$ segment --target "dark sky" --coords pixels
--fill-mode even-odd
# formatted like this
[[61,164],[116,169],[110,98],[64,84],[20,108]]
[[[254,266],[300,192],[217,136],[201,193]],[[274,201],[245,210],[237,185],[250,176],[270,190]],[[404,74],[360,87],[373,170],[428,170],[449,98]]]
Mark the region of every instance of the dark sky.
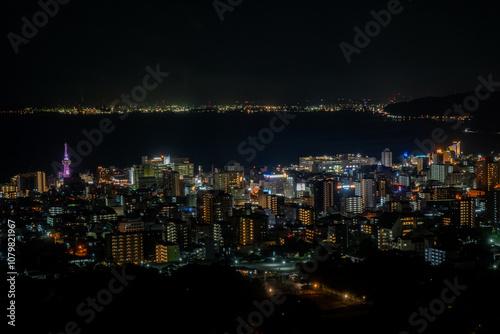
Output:
[[158,88],[148,94],[146,102],[151,104],[163,100],[167,103],[225,103],[237,100],[258,100],[266,102],[293,103],[308,100],[331,99],[342,96],[387,98],[398,93],[412,96],[443,95],[474,90],[478,75],[500,77],[500,2],[491,0],[465,1],[402,0],[403,12],[392,16],[392,21],[348,64],[339,47],[340,42],[353,43],[355,25],[363,28],[372,18],[369,11],[386,9],[388,1],[245,0],[231,12],[226,12],[224,22],[220,21],[211,0],[70,0],[26,45],[19,45],[19,53],[15,54],[7,36],[9,32],[21,34],[23,15],[30,20],[40,8],[36,1],[16,0],[2,3],[0,26],[2,30],[0,76],[1,80],[0,109],[60,104],[67,105],[82,103],[86,105],[107,104],[141,82],[146,73],[145,67],[160,64],[161,70],[172,73]]

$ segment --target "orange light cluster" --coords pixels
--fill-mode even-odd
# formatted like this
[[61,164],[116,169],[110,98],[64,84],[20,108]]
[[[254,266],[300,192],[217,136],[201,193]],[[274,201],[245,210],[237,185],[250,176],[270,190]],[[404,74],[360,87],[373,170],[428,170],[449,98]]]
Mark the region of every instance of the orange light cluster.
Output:
[[475,197],[473,198],[480,197],[481,197],[485,195],[485,191],[478,190],[474,189],[470,189],[468,195],[471,197]]
[[69,250],[69,254],[74,255],[81,257],[83,257],[87,256],[87,248],[81,245],[79,245],[76,247],[76,251],[73,249],[71,249]]

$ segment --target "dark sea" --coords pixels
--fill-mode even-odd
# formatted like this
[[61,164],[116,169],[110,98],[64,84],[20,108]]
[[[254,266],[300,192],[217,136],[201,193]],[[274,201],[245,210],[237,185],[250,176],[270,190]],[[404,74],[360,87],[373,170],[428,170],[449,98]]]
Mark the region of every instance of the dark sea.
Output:
[[[232,160],[248,165],[297,164],[300,156],[319,155],[331,155],[339,153],[355,153],[380,158],[380,152],[387,147],[393,151],[394,160],[405,152],[410,153],[415,150],[423,150],[414,142],[429,139],[436,128],[442,128],[446,140],[439,147],[450,144],[454,140],[461,140],[463,152],[488,154],[492,151],[499,151],[500,134],[464,133],[466,123],[457,130],[451,129],[450,124],[427,121],[395,122],[369,113],[336,112],[332,113],[296,113],[280,133],[263,130],[264,140],[270,142],[262,145],[253,159],[248,151],[250,145],[242,144],[250,136],[257,136],[262,129],[269,128],[272,120],[276,115],[272,113],[246,114],[241,113],[229,114],[188,113],[178,114],[131,114],[122,120],[119,116],[43,114],[34,115],[0,114],[0,146],[1,150],[0,181],[4,182],[18,173],[41,170],[53,175],[52,161],[62,161],[65,141],[74,151],[80,146],[80,151],[85,153],[74,172],[89,170],[94,171],[97,166],[107,166],[126,167],[141,163],[141,156],[146,155],[150,156],[169,155],[173,157],[189,157],[196,167],[201,164],[206,171],[213,165],[220,166]],[[112,132],[103,135],[101,142],[89,147],[81,144],[86,138],[81,131],[98,129],[102,118],[110,118]],[[240,144],[244,150],[244,155],[237,152]],[[282,122],[278,120],[274,125],[280,129]]]

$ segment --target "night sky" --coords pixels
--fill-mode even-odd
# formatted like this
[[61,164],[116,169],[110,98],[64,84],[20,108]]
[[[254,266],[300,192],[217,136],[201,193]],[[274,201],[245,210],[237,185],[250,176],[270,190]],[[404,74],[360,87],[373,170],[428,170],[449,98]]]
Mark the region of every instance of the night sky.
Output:
[[151,104],[161,101],[186,104],[229,103],[239,100],[285,103],[329,101],[339,97],[373,97],[388,98],[398,94],[415,97],[436,96],[471,91],[477,86],[477,76],[492,73],[494,78],[500,78],[500,19],[500,2],[490,0],[469,1],[459,0],[431,1],[427,0],[401,1],[403,9],[359,54],[352,55],[352,62],[348,65],[339,47],[340,42],[353,43],[355,26],[363,28],[373,18],[369,11],[386,9],[388,1],[283,1],[245,0],[232,11],[224,13],[225,20],[221,22],[211,0],[152,1],[128,0],[72,0],[59,8],[59,12],[27,43],[19,46],[19,53],[15,54],[7,36],[9,32],[21,35],[23,15],[31,21],[34,14],[41,9],[37,1],[17,0],[2,3],[1,18],[1,109],[27,107],[83,104],[88,106],[108,104],[143,81],[146,66],[160,65],[161,70],[172,73],[160,86],[149,94],[146,103]]

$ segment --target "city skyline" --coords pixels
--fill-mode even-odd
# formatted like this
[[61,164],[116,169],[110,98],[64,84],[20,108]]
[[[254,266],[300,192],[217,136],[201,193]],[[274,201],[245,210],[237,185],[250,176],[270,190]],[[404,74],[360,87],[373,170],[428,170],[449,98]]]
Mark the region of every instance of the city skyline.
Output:
[[500,1],[432,1],[394,0],[331,1],[198,0],[182,1],[148,0],[24,0],[4,2],[0,14],[0,92],[0,281],[4,326],[11,332],[58,334],[172,332],[192,334],[441,333],[471,334],[499,333],[500,226],[500,91]]
[[[99,303],[90,298],[76,304],[62,291],[62,301],[51,300],[43,315],[57,307],[68,307],[69,315],[56,318],[50,323],[36,322],[37,326],[51,331],[64,326],[89,330],[114,319],[106,307],[123,290],[124,302],[112,307],[126,308],[148,288],[136,282],[166,282],[156,291],[177,302],[162,308],[171,322],[201,317],[192,313],[168,317],[181,311],[176,304],[196,299],[201,304],[210,288],[218,284],[240,285],[251,279],[254,287],[252,309],[244,308],[246,298],[239,291],[232,301],[208,302],[223,310],[241,304],[234,316],[204,318],[203,327],[213,327],[216,332],[245,333],[256,328],[270,334],[274,325],[282,329],[294,324],[305,330],[330,328],[334,324],[345,330],[354,328],[360,332],[366,325],[394,330],[431,328],[440,331],[444,328],[478,328],[468,322],[462,299],[482,300],[481,294],[470,293],[479,287],[473,275],[479,274],[485,288],[496,282],[500,261],[498,229],[500,218],[500,155],[485,157],[463,152],[462,143],[456,142],[425,155],[404,154],[401,162],[387,146],[374,157],[350,154],[299,157],[297,165],[263,166],[241,165],[233,162],[206,170],[194,164],[188,157],[143,156],[131,167],[102,166],[93,172],[78,173],[69,168],[73,163],[68,145],[60,145],[62,172],[51,177],[43,172],[20,173],[0,188],[0,219],[8,217],[9,233],[16,236],[18,264],[1,254],[19,273],[9,278],[20,281],[9,289],[20,295],[13,305],[23,305],[27,281],[53,282],[58,291],[88,275],[97,275],[94,283],[87,285]],[[26,327],[25,314],[12,307],[9,324]],[[424,293],[416,301],[400,298],[405,286],[409,293],[421,288]],[[496,326],[485,312],[475,316],[488,331]],[[179,297],[169,289],[178,278],[188,286]],[[375,286],[369,288],[361,274],[373,271],[373,277],[381,277]],[[318,310],[330,312],[343,310],[346,314],[332,320],[321,315]],[[379,312],[393,314],[396,320],[392,323],[377,322]],[[123,289],[109,283],[107,290],[94,291],[105,280],[122,283]],[[350,315],[363,310],[362,323],[350,323]],[[297,312],[293,320],[274,317],[283,312]],[[423,303],[439,306],[426,313],[416,306]],[[146,310],[145,317],[152,316],[152,304],[146,302],[142,308]],[[30,255],[29,247],[42,247],[43,253]],[[455,297],[442,296],[443,284]],[[198,276],[212,278],[208,286]],[[52,256],[60,259],[56,265],[50,263]],[[386,306],[387,294],[395,304]],[[195,332],[196,321],[186,327]],[[440,320],[426,320],[429,313]],[[406,321],[409,315],[420,322]],[[384,296],[380,297],[380,286],[384,286]],[[226,295],[223,287],[215,293]],[[413,275],[423,275],[416,282]]]
[[[325,154],[316,158],[320,158],[334,160],[334,159],[341,160],[354,158],[367,159],[372,162],[376,162],[380,165],[385,167],[402,166],[408,162],[405,161],[425,157],[431,158],[434,152],[423,154],[425,152],[413,152],[409,155],[407,151],[393,157],[393,152],[389,148],[385,148],[381,153],[380,159],[359,153],[347,153]],[[77,166],[71,167],[72,162],[71,157],[75,154],[80,162],[82,157],[78,156],[76,151],[70,148],[68,152],[68,144],[64,142],[64,153],[61,163],[54,161],[43,173],[47,172],[50,176],[56,177],[60,179],[70,178],[72,171],[79,171],[79,175],[91,172],[89,169],[83,169]],[[444,143],[436,149],[438,153],[454,151],[460,152],[469,158],[475,158],[479,161],[483,161],[488,157],[493,158],[493,154],[488,156],[476,155],[470,152],[466,154],[460,150],[461,145],[461,141],[453,141],[450,146]],[[182,157],[172,156],[168,154],[161,153],[148,160],[149,156],[145,155],[141,156],[142,162],[147,161],[153,161],[160,165],[170,165],[170,160],[184,159],[189,162],[190,158],[184,156]],[[296,167],[293,163],[288,165],[284,164],[273,165],[265,164],[258,164],[259,168],[264,167],[274,168],[277,167],[285,168]],[[245,167],[244,160],[240,162],[234,160],[230,162],[236,166],[240,166]],[[133,166],[121,166],[109,165],[119,169],[129,169]],[[212,163],[211,167],[219,168],[226,167],[221,164],[217,165]],[[307,157],[297,157],[298,162]],[[203,170],[204,166],[198,165],[198,170]],[[500,160],[500,153],[495,158],[495,159]],[[97,169],[102,168],[102,164],[98,164]],[[306,158],[314,158],[311,155]],[[416,155],[412,153],[423,153]],[[27,171],[27,173],[32,173],[32,171]],[[247,167],[252,166],[247,164]]]

